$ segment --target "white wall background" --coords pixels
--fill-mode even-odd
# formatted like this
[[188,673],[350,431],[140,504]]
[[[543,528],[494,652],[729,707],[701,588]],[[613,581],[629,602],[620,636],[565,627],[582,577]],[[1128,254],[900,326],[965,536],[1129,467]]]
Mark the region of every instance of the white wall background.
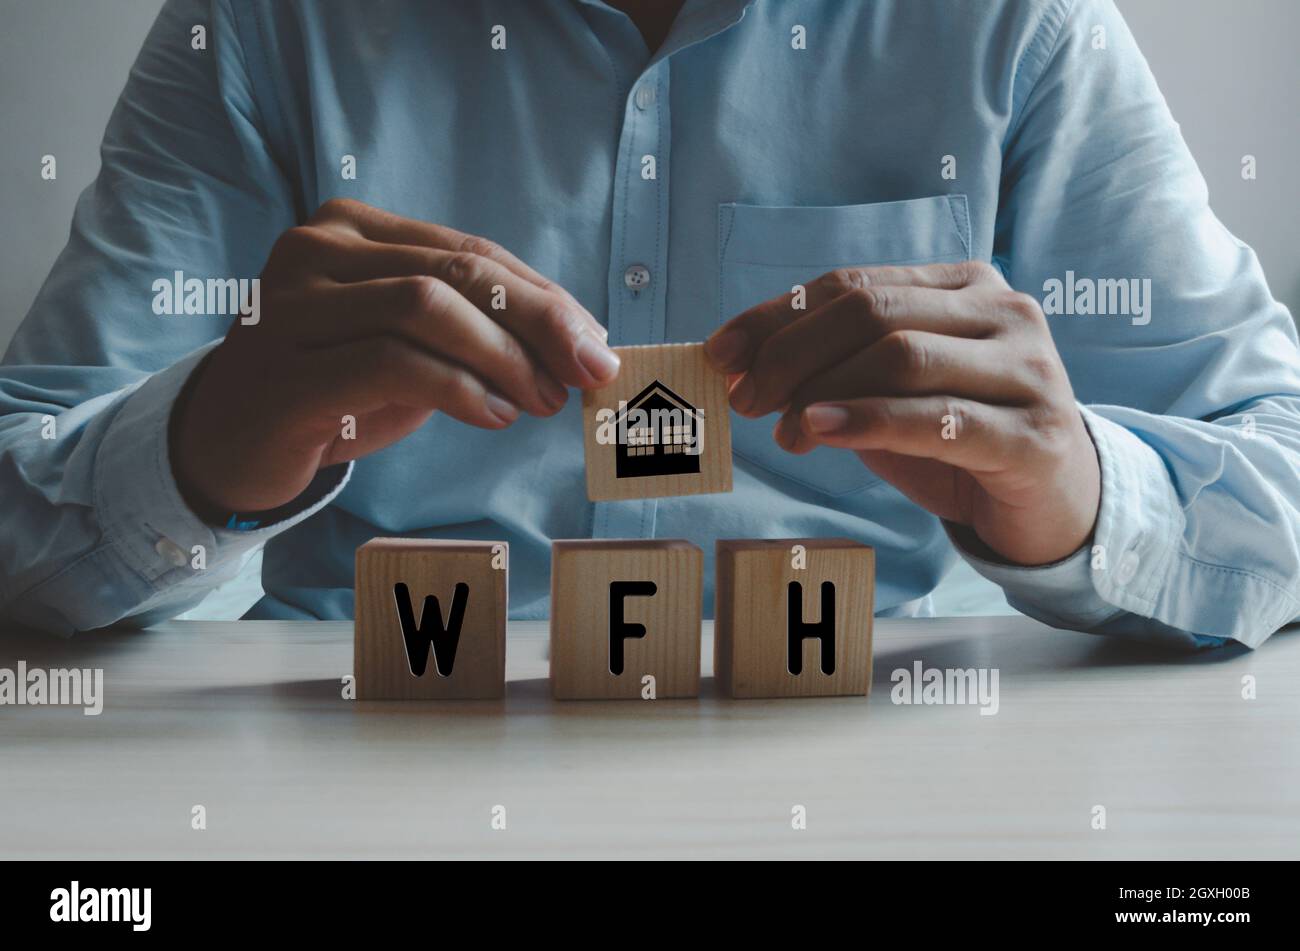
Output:
[[[1295,52],[1295,38],[1300,35],[1300,3],[1295,0],[1118,0],[1208,181],[1213,205],[1226,226],[1257,250],[1276,296],[1300,314],[1300,179],[1294,164],[1300,149],[1297,96],[1300,91],[1300,59]],[[98,143],[113,104],[161,0],[0,0],[0,191],[0,351],[25,313],[66,237],[75,198],[98,170]],[[954,613],[987,607],[989,590],[964,571],[940,592],[941,607]],[[39,177],[41,155],[57,155],[58,181],[46,182]],[[1247,183],[1239,175],[1243,154],[1257,156],[1258,179]]]

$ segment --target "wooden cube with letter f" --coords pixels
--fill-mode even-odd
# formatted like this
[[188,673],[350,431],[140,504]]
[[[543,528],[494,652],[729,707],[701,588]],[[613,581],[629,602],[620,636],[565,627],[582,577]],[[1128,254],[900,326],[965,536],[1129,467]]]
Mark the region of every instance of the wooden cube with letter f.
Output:
[[715,626],[715,675],[725,695],[737,698],[866,695],[870,687],[874,573],[874,549],[848,539],[807,538],[778,540],[718,540],[716,547]]
[[504,697],[507,602],[508,546],[503,542],[376,538],[356,549],[354,671],[357,700],[490,699]]
[[576,540],[552,542],[551,679],[555,699],[651,699],[697,697],[699,688],[703,553],[697,546],[681,540]]

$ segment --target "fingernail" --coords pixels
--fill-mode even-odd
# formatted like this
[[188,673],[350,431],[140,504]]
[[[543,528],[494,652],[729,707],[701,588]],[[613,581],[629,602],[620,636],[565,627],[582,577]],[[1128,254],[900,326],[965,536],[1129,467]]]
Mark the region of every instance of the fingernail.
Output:
[[519,410],[512,403],[493,393],[488,392],[485,398],[485,405],[489,413],[502,422],[508,424],[513,422],[519,416]]
[[733,387],[730,394],[730,400],[733,407],[740,412],[747,412],[753,404],[755,396],[754,387],[750,375],[746,374]]
[[743,331],[734,328],[719,332],[709,339],[705,345],[706,353],[719,368],[726,370],[738,364],[743,357],[747,348],[747,338]]
[[599,339],[591,334],[583,334],[579,337],[576,347],[576,356],[580,364],[595,381],[601,383],[609,382],[617,375],[620,365],[619,357]]
[[849,411],[842,407],[830,404],[817,404],[805,408],[804,417],[809,428],[815,433],[830,433],[842,428],[848,423],[850,416]]
[[542,397],[549,407],[558,408],[566,404],[568,397],[568,392],[566,388],[551,376],[544,374],[539,377],[539,390]]

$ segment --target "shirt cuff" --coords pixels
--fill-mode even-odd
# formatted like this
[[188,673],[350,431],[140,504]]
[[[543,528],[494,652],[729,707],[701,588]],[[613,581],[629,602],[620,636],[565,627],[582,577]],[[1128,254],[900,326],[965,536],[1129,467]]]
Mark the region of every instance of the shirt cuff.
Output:
[[170,463],[168,424],[175,400],[196,366],[218,345],[214,342],[196,350],[172,366],[151,376],[125,398],[101,441],[95,461],[94,504],[106,540],[114,546],[128,566],[158,589],[242,559],[272,538],[327,506],[343,489],[351,475],[351,464],[324,469],[296,501],[298,507],[280,521],[245,532],[209,525],[187,507],[178,489]]
[[[1096,448],[1101,474],[1101,500],[1092,543],[1050,566],[1026,567],[998,561],[968,528],[945,522],[945,527],[957,551],[984,577],[1002,587],[1012,607],[1048,623],[1078,629],[1091,629],[1124,612],[1151,619],[1160,590],[1170,571],[1185,528],[1185,518],[1168,471],[1156,451],[1124,427],[1080,405],[1079,409]],[[1209,646],[1223,643],[1223,638],[1191,635],[1197,645]]]
[[1158,453],[1126,428],[1084,407],[1080,409],[1097,451],[1101,473],[1101,501],[1093,540],[1090,577],[1095,590],[1106,602],[1125,611],[1145,617],[1153,617],[1158,596],[1170,572],[1187,523],[1167,467]]
[[995,560],[996,556],[982,544],[972,530],[967,527],[944,521],[943,525],[958,553],[982,576],[1002,588],[1009,604],[1017,610],[1056,626],[1085,629],[1096,626],[1117,613],[1118,609],[1100,596],[1093,585],[1092,552],[1086,545],[1065,559],[1048,565],[1028,567]]

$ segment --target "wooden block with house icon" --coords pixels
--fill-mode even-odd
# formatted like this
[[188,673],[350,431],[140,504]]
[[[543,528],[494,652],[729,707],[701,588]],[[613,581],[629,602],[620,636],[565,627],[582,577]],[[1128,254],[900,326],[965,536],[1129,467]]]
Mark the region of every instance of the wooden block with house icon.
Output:
[[416,700],[501,698],[504,694],[507,603],[508,546],[503,542],[375,538],[356,551],[354,651],[354,671],[357,700]]
[[551,677],[553,695],[558,699],[650,699],[696,697],[699,689],[702,610],[703,553],[696,545],[680,540],[577,540],[552,542]]
[[849,539],[718,540],[716,546],[714,673],[723,694],[735,698],[867,695],[871,680],[874,561],[874,549]]
[[622,362],[618,377],[606,387],[583,393],[583,412],[588,496],[593,501],[659,497],[732,491],[731,439],[726,377],[709,364],[702,344],[666,344],[615,348]]

